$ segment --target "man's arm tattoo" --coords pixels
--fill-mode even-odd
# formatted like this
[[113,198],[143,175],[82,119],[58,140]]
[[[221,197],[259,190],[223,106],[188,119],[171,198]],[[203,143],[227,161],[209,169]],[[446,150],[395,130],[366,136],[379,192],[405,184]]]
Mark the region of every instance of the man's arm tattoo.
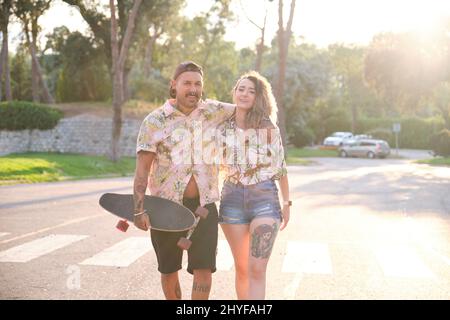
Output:
[[145,192],[147,187],[148,181],[148,177],[146,176],[137,176],[135,177],[134,186],[134,207],[135,213],[139,213],[143,211],[145,195]]

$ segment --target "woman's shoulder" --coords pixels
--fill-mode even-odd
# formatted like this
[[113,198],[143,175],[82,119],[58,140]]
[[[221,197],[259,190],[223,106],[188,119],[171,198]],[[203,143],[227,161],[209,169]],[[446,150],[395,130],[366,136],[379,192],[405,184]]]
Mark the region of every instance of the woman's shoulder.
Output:
[[263,129],[267,131],[268,143],[270,143],[275,140],[272,140],[275,138],[280,134],[278,126],[275,124],[273,122],[270,118],[263,118],[260,124],[260,129]]
[[266,117],[262,119],[260,123],[260,128],[263,129],[277,129],[278,127],[274,124],[270,118]]

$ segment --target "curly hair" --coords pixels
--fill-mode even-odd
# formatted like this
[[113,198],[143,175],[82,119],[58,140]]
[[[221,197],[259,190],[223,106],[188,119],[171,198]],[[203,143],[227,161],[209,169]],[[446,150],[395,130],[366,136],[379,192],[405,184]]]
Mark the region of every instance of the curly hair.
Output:
[[249,128],[253,128],[255,129],[267,127],[267,123],[272,123],[272,126],[276,124],[277,105],[273,94],[271,86],[267,79],[256,71],[249,71],[242,75],[233,88],[232,95],[236,92],[240,82],[244,79],[250,80],[255,86],[256,95],[254,104],[251,110],[247,113],[246,122]]

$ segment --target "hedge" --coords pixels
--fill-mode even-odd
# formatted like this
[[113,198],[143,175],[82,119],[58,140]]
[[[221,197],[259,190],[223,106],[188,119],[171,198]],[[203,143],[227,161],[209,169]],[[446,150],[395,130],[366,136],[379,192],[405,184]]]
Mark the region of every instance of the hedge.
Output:
[[433,151],[435,155],[446,157],[450,156],[450,130],[444,129],[438,133],[435,134],[430,137],[430,144]]
[[[441,131],[445,127],[443,119],[437,118],[428,118],[426,119],[413,117],[407,118],[364,118],[358,119],[355,132],[352,134],[369,134],[376,138],[385,140],[393,147],[395,147],[395,135],[393,132],[393,123],[401,123],[401,130],[398,136],[399,148],[422,149],[431,149],[430,141],[430,137],[434,134]],[[306,127],[303,128],[292,126],[288,130],[291,142],[296,145],[303,145],[313,137],[316,143],[321,143],[325,137],[336,131],[351,131],[351,122],[347,116],[343,114],[339,114],[323,120],[309,121]]]
[[391,146],[395,146],[395,135],[393,132],[393,123],[400,123],[401,127],[401,130],[398,135],[399,148],[422,149],[431,149],[430,143],[430,137],[444,128],[444,124],[443,120],[435,118],[421,119],[422,118],[410,117],[412,118],[394,119],[364,119],[360,120],[357,127],[358,129],[358,133],[363,133],[370,134],[376,138],[386,140]]
[[63,113],[59,110],[50,107],[46,105],[23,101],[14,101],[10,102],[4,102],[0,103],[0,130],[7,130],[12,131],[30,129],[35,129],[46,130],[54,128],[57,124],[59,120],[63,117]]

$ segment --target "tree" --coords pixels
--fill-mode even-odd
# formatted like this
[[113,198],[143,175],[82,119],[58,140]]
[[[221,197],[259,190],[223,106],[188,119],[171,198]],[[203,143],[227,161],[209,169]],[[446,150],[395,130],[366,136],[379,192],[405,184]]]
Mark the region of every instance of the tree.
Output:
[[[309,129],[316,129],[317,127],[306,128],[312,119],[318,114],[317,105],[317,100],[327,101],[331,85],[332,66],[325,52],[319,50],[311,45],[304,44],[298,45],[291,43],[289,51],[291,52],[287,60],[285,83],[286,89],[284,95],[284,110],[286,114],[286,132],[290,142],[296,144],[299,137]],[[272,83],[277,80],[279,68],[277,58],[278,52],[275,49],[268,57],[268,67],[265,72]],[[314,133],[320,135],[319,130]]]
[[43,90],[44,101],[48,103],[55,103],[49,91],[45,80],[44,79],[39,61],[37,57],[37,40],[40,29],[38,21],[45,11],[49,9],[52,0],[22,0],[14,3],[14,14],[19,18],[22,23],[23,31],[26,43],[30,53],[32,61],[32,82],[33,102],[40,102],[39,86]]
[[375,36],[370,45],[364,61],[364,68],[365,80],[373,90],[391,106],[393,112],[398,113],[402,112],[413,113],[417,111],[423,99],[431,94],[436,85],[446,78],[448,54],[448,43],[436,41],[431,37],[425,40],[413,33],[403,34],[382,34]]
[[142,0],[135,0],[130,14],[128,18],[128,23],[119,52],[119,50],[116,14],[116,9],[114,0],[110,0],[111,22],[111,41],[113,85],[113,106],[114,112],[113,121],[112,144],[112,150],[111,159],[116,162],[119,158],[118,146],[121,132],[121,124],[122,120],[121,111],[122,104],[124,103],[124,88],[123,84],[125,63],[130,45],[131,38],[133,34],[137,15]]
[[55,28],[51,34],[47,35],[47,43],[44,52],[51,50],[53,54],[44,56],[53,62],[52,68],[47,73],[52,73],[55,81],[55,96],[57,100],[62,102],[75,101],[91,101],[106,100],[110,97],[111,89],[110,79],[107,65],[104,61],[103,52],[96,47],[92,37],[83,35],[79,32],[70,32],[67,27],[63,26]]
[[[113,71],[111,44],[111,19],[107,9],[101,5],[101,1],[97,0],[61,0],[64,2],[77,8],[83,18],[89,26],[93,34],[97,46],[103,50],[106,62],[109,68],[111,79],[113,78]],[[184,0],[147,0],[143,1],[137,14],[135,24],[137,30],[142,30],[146,28],[148,36],[148,30],[151,26],[151,19],[158,17],[163,17],[173,9],[167,10],[168,7],[179,7]],[[134,1],[130,0],[117,0],[117,22],[118,38],[117,36],[118,45],[121,46],[127,28],[128,14],[131,11]],[[129,58],[125,61],[124,68],[124,80],[122,84],[126,100],[128,97],[128,77],[134,63]],[[133,37],[130,49],[137,43],[138,37]],[[163,21],[172,17],[166,16],[164,19],[158,18],[154,21]],[[154,29],[158,35],[154,37],[159,36],[158,28]],[[149,56],[152,49],[148,50]]]
[[[205,74],[204,97],[207,97],[227,101],[231,99],[230,91],[238,75],[239,59],[239,53],[235,49],[234,42],[224,41],[225,27],[226,22],[233,18],[229,10],[223,7],[228,5],[228,3],[217,2],[211,8],[208,14],[201,14],[191,19],[181,16],[175,16],[173,17],[177,22],[173,27],[168,29],[164,37],[166,40],[158,45],[155,51],[155,56],[154,63],[159,67],[164,78],[169,79],[172,75],[174,66],[178,65],[181,61],[192,60],[202,65]],[[222,19],[222,23],[217,21]]]
[[278,107],[278,123],[284,148],[286,151],[286,125],[284,105],[284,92],[286,73],[286,68],[289,44],[292,36],[292,26],[294,15],[296,0],[291,0],[290,13],[286,27],[284,27],[283,12],[283,0],[278,0],[278,29],[277,34],[279,58],[279,64],[277,82],[276,80],[275,96]]
[[[153,59],[157,40],[170,29],[174,27],[178,20],[172,18],[177,16],[180,9],[185,0],[173,0],[169,1],[155,1],[152,10],[148,10],[143,14],[141,23],[139,25],[139,30],[136,31],[138,39],[138,47],[145,47],[143,63],[144,77],[149,78],[153,64]],[[143,50],[138,50],[140,54]]]
[[3,40],[2,43],[2,47],[0,55],[0,101],[2,97],[2,90],[1,81],[4,75],[5,93],[6,100],[11,101],[12,99],[11,89],[10,72],[9,64],[8,33],[8,28],[10,17],[12,4],[12,0],[4,0],[0,6],[0,30],[2,33]]
[[[267,5],[266,1],[264,1],[266,6],[265,9],[264,20],[262,26],[261,26],[253,21],[253,20],[249,18],[242,4],[242,0],[240,0],[241,9],[242,11],[245,15],[248,21],[260,30],[261,34],[259,41],[256,46],[256,56],[254,70],[259,72],[261,71],[262,59],[264,52],[266,49],[265,43],[265,39],[266,25],[268,12]],[[274,0],[269,0],[270,3]]]
[[444,120],[446,129],[450,130],[450,82],[442,82],[434,89],[433,96],[434,104],[436,108]]
[[16,53],[12,56],[11,61],[11,82],[12,96],[17,100],[23,100],[28,101],[32,100],[31,83],[31,63],[30,59],[26,59],[29,57],[29,51],[24,44],[22,44],[17,47]]
[[364,84],[363,75],[363,64],[365,49],[361,47],[338,45],[331,45],[328,49],[336,78],[336,83],[340,90],[344,101],[344,105],[348,107],[352,118],[351,127],[352,132],[356,132],[358,118],[362,107],[366,103],[365,98],[369,93]]

